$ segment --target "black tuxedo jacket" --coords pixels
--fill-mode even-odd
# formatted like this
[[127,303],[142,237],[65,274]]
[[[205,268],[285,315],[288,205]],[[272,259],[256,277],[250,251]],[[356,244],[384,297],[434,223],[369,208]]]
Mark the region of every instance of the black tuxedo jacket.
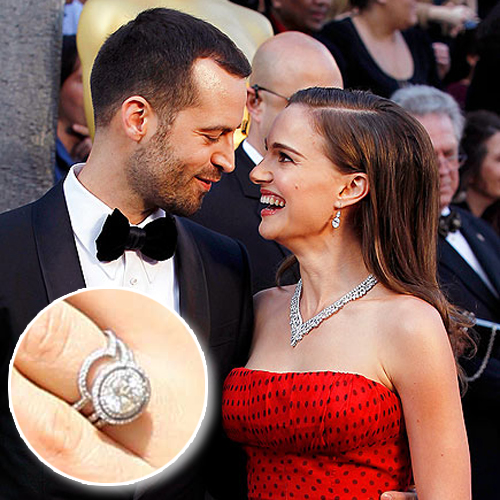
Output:
[[[27,448],[17,433],[9,409],[7,393],[7,380],[9,363],[19,336],[36,314],[52,301],[66,294],[85,287],[61,184],[59,183],[37,202],[0,215],[0,326],[2,344],[0,364],[3,387],[0,409],[0,496],[3,500],[11,499],[114,498],[109,489],[78,486],[54,473],[40,463]],[[206,229],[186,219],[176,218],[178,233],[178,246],[175,256],[176,273],[179,284],[181,314],[195,332],[206,354],[211,374],[210,403],[219,412],[222,381],[233,366],[241,366],[246,362],[253,323],[250,275],[247,254],[240,243]],[[197,458],[169,483],[160,484],[155,491],[165,499],[203,499],[205,486],[203,472],[214,479],[214,483],[227,484],[233,477],[220,479],[201,458]],[[121,488],[117,498],[130,498],[134,491]],[[218,459],[211,456],[210,464],[219,464],[226,458],[223,453]],[[220,451],[231,444],[215,440]],[[216,428],[210,435],[222,434],[221,428]]]
[[[477,274],[444,238],[439,237],[439,253],[438,272],[441,286],[450,302],[472,312],[479,318],[500,323],[500,238],[486,222],[473,216],[470,212],[454,207],[460,215],[462,223],[461,232],[469,244],[497,293],[496,297]],[[464,414],[467,428],[471,453],[473,480],[473,498],[496,498],[498,494],[497,474],[500,469],[500,331],[494,345],[492,356],[482,376],[476,381],[470,383],[463,401]],[[477,371],[485,354],[491,331],[477,327],[476,330],[479,335],[478,355],[472,360],[464,360],[463,364],[469,375]]]
[[[275,277],[278,266],[290,252],[282,246],[275,242],[266,240],[259,234],[258,229],[261,219],[260,212],[263,206],[260,202],[260,188],[249,180],[249,173],[256,166],[240,144],[235,153],[236,170],[228,175],[224,175],[220,182],[214,185],[210,194],[205,197],[201,209],[193,216],[193,220],[213,230],[239,240],[244,244],[249,253],[254,293],[276,285]],[[298,278],[292,278],[287,284],[296,282]]]

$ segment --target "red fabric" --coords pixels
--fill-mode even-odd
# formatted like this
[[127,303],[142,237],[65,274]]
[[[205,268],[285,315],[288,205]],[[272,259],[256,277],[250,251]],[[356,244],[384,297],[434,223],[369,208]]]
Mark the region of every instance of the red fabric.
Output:
[[243,445],[248,457],[248,477],[249,499],[332,500],[378,500],[381,493],[388,490],[406,490],[411,481],[410,459],[400,400],[396,394],[381,384],[356,374],[326,371],[279,373],[239,368],[232,371],[225,381],[223,399],[223,420],[227,436]]

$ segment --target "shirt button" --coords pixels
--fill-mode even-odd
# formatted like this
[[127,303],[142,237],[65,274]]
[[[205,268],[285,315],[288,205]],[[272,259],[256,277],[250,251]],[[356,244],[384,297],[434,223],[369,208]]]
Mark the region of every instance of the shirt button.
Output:
[[129,281],[132,286],[136,285],[138,283],[138,279],[136,278],[131,278],[130,281]]

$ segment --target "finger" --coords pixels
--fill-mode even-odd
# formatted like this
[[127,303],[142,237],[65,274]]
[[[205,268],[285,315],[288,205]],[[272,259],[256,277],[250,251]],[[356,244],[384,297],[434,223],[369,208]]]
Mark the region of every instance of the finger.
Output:
[[29,443],[39,456],[52,466],[68,475],[85,481],[106,483],[110,482],[115,483],[133,480],[152,473],[154,469],[143,460],[112,442],[109,438],[95,429],[87,420],[61,400],[37,387],[23,376],[15,368],[11,371],[10,390],[13,412],[20,428]]
[[404,492],[390,491],[384,493],[380,496],[380,500],[417,500],[417,496],[415,492]]
[[96,350],[106,347],[106,339],[102,332],[89,318],[73,307],[65,302],[59,302],[47,308],[32,325],[22,338],[14,359],[14,366],[25,376],[41,387],[69,403],[74,403],[80,398],[77,382],[79,369],[84,359]]
[[[146,371],[150,377],[152,387],[151,398],[148,408],[152,416],[151,430],[151,442],[144,445],[143,450],[153,454],[152,443],[156,449],[155,454],[162,447],[167,450],[171,459],[188,442],[198,423],[203,411],[205,396],[205,379],[203,363],[196,343],[176,315],[149,298],[131,291],[102,289],[71,295],[67,300],[77,309],[90,316],[101,329],[111,328],[120,333],[121,337],[135,354],[138,362]],[[123,442],[131,438],[127,435],[121,437],[122,426],[107,428],[107,433]],[[148,463],[157,463],[153,455],[148,455]],[[130,443],[131,449],[137,450],[138,443]],[[120,310],[108,306],[114,303],[119,304]]]
[[14,359],[14,366],[25,376],[42,388],[70,403],[76,402],[80,397],[78,389],[77,380],[81,364],[86,357],[96,350],[105,348],[107,343],[105,337],[101,331],[89,318],[67,303],[63,301],[51,306],[36,320],[22,338]]
[[[98,326],[84,314],[68,303],[61,301],[48,307],[24,334],[14,358],[14,366],[26,377],[42,389],[72,405],[80,399],[77,381],[81,365],[87,357],[99,349],[105,348],[107,344],[106,338]],[[102,431],[123,446],[152,463],[162,466],[167,462],[163,454],[150,456],[148,444],[151,438],[151,404],[138,419],[125,426],[105,426]],[[91,387],[99,366],[105,365],[108,361],[104,359],[95,363],[88,375],[88,387]],[[88,403],[83,413],[88,414],[92,412],[92,405]],[[152,390],[161,395],[162,391],[155,390],[153,383]],[[71,409],[75,414],[80,416],[78,411]]]
[[[196,344],[180,321],[164,307],[145,296],[124,290],[86,290],[67,298],[74,304],[62,303],[53,304],[34,324],[28,333],[26,346],[21,346],[14,363],[24,370],[39,386],[72,403],[78,400],[77,377],[82,363],[91,353],[107,344],[106,339],[99,328],[111,328],[131,349],[137,362],[148,374],[151,384],[151,398],[145,411],[138,419],[126,425],[105,426],[102,431],[127,449],[142,457],[150,464],[160,467],[176,456],[191,438],[203,413],[205,397],[205,383],[204,366]],[[89,388],[92,384],[92,373],[89,377]]]

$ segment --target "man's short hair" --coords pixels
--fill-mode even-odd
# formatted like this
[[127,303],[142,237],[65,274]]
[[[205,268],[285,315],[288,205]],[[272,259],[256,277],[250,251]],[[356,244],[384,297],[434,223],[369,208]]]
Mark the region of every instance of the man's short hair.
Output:
[[457,140],[460,141],[463,132],[464,124],[464,118],[457,102],[448,94],[434,87],[423,85],[412,85],[398,90],[392,95],[391,99],[402,107],[408,112],[414,116],[425,116],[429,114],[440,114],[447,115],[451,120]]
[[101,48],[95,60],[91,75],[91,88],[96,126],[106,126],[125,100],[132,95],[139,95],[145,98],[159,114],[168,108],[170,121],[181,110],[197,103],[197,90],[192,78],[192,68],[195,61],[201,58],[211,58],[231,75],[245,78],[251,73],[251,67],[245,56],[228,37],[211,24],[176,10],[161,8],[155,8],[140,13],[136,18],[120,28],[108,38]]

